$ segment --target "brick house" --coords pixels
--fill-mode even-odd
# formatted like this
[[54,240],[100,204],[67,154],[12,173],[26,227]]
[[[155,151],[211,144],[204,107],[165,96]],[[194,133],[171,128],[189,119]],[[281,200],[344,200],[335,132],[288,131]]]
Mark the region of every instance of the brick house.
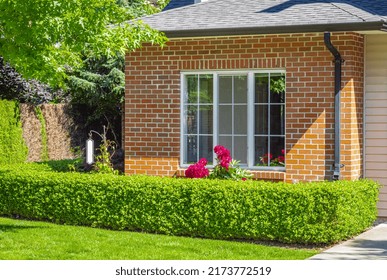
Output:
[[[245,0],[237,1],[227,0],[187,1],[172,1],[168,10],[142,19],[149,25],[164,32],[170,40],[163,48],[149,44],[126,56],[126,82],[124,128],[125,171],[128,175],[141,173],[163,176],[183,175],[185,167],[203,157],[214,163],[213,147],[218,144],[226,146],[241,165],[254,173],[255,178],[290,182],[340,179],[353,180],[364,177],[375,179],[387,186],[387,32],[387,0],[366,1],[360,0],[313,1],[307,0]],[[387,187],[381,190],[378,215],[387,217]],[[184,2],[189,5],[173,9],[174,2]]]

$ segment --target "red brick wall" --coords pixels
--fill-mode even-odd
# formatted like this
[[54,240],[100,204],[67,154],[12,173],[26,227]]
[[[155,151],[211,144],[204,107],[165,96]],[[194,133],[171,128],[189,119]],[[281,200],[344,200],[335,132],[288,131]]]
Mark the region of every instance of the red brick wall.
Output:
[[[332,55],[325,47],[322,33],[306,34],[267,35],[189,39],[173,39],[163,48],[147,44],[142,49],[126,55],[126,88],[124,141],[125,145],[125,170],[126,174],[143,173],[153,175],[170,176],[183,173],[179,168],[180,148],[180,70],[230,70],[253,69],[286,69],[286,173],[256,171],[256,177],[268,179],[295,181],[300,180],[305,181],[330,179],[332,175],[334,140],[334,68]],[[345,166],[342,174],[346,179],[358,178],[362,172],[362,144],[363,124],[362,120],[363,100],[363,36],[353,33],[332,33],[332,41],[346,61],[343,66],[342,131],[342,162]]]

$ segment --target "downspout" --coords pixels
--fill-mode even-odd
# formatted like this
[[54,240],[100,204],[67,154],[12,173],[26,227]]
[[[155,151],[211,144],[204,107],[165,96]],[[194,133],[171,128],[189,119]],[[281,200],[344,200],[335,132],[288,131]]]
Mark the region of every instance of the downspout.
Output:
[[338,50],[332,45],[331,40],[331,36],[330,32],[324,32],[324,41],[326,46],[332,54],[334,58],[335,70],[335,81],[334,87],[335,92],[334,111],[334,170],[332,180],[340,180],[340,169],[344,166],[340,162],[340,149],[341,139],[340,135],[341,117],[340,118],[341,111],[341,107],[340,103],[341,103],[340,97],[341,93],[341,77],[342,79],[341,72],[342,64],[344,61],[341,56]]

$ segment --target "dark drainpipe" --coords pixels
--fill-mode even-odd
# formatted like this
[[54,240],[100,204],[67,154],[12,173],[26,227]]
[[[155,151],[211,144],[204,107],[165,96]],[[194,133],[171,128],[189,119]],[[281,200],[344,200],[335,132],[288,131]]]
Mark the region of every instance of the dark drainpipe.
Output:
[[340,106],[341,100],[340,102],[341,84],[341,68],[344,61],[341,56],[338,50],[332,45],[330,37],[330,32],[324,32],[324,41],[326,46],[334,57],[335,71],[335,86],[334,84],[335,89],[334,116],[335,121],[334,130],[334,165],[333,180],[340,180],[340,169],[344,166],[340,162],[340,145],[341,141],[340,136],[340,130],[341,120],[340,115],[341,111]]

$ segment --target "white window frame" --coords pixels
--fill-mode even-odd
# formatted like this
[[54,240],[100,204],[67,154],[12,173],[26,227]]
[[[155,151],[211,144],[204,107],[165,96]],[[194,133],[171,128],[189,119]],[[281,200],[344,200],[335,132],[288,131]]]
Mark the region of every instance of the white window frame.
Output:
[[[247,75],[248,82],[247,103],[248,112],[247,121],[248,119],[247,128],[247,165],[241,165],[241,167],[251,170],[283,171],[287,168],[280,166],[254,166],[254,157],[255,143],[254,139],[255,123],[255,101],[255,74],[268,74],[272,73],[279,74],[285,74],[285,84],[286,82],[286,71],[283,69],[252,69],[250,70],[222,71],[182,71],[180,74],[180,90],[181,94],[180,111],[180,131],[181,129],[180,138],[180,166],[183,168],[187,168],[190,164],[183,164],[185,151],[184,138],[184,130],[185,126],[184,122],[185,118],[184,113],[184,91],[186,87],[186,82],[185,75],[213,75],[213,146],[218,145],[219,129],[218,123],[219,107],[219,75]],[[286,146],[286,116],[284,122],[285,120],[284,150]],[[213,153],[213,162],[216,163],[216,155]],[[286,101],[284,107],[286,113]],[[270,118],[267,119],[270,123]]]

